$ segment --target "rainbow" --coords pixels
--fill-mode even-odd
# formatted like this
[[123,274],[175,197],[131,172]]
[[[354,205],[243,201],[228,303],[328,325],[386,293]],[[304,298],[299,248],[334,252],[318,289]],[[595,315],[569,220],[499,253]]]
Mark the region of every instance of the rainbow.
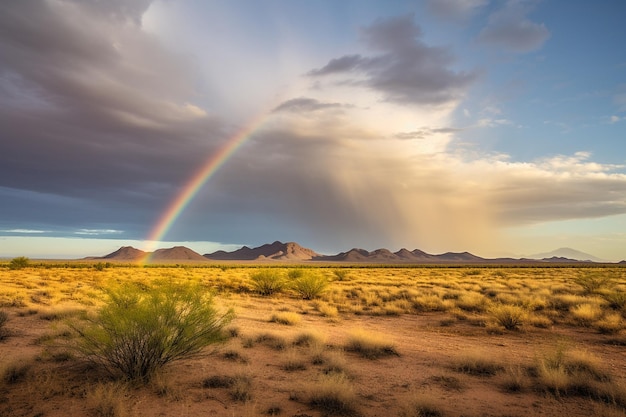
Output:
[[236,132],[216,153],[212,154],[200,169],[195,173],[171,202],[152,229],[147,238],[147,254],[138,261],[144,265],[150,261],[153,251],[169,230],[184,210],[198,193],[203,186],[230,158],[265,122],[269,118],[266,117],[267,113],[262,113],[245,126]]

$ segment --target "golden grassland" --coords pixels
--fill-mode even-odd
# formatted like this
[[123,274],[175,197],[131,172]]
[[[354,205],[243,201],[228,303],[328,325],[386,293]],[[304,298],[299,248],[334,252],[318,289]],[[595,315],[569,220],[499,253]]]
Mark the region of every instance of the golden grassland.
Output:
[[[313,267],[278,265],[271,268],[246,265],[203,266],[189,265],[139,267],[113,264],[48,264],[13,269],[0,265],[0,415],[14,416],[197,416],[204,415],[245,416],[280,415],[290,416],[359,415],[367,416],[590,415],[626,416],[626,268],[526,267],[345,267],[333,266]],[[70,324],[92,318],[105,301],[106,288],[130,282],[147,287],[163,281],[175,284],[193,282],[212,292],[220,309],[234,308],[236,317],[228,329],[229,339],[218,347],[209,347],[201,355],[167,367],[146,384],[140,385],[100,373],[73,348],[77,337]],[[316,276],[311,288],[301,277],[310,274]],[[280,285],[262,286],[274,277]]]

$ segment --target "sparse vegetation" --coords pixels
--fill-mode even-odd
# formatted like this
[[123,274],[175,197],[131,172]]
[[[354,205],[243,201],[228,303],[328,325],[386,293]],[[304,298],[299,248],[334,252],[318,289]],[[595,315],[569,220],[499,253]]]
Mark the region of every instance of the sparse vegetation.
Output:
[[20,256],[12,259],[9,264],[9,268],[12,270],[17,270],[22,269],[28,267],[30,263],[30,259],[26,257],[22,256]]
[[456,358],[453,364],[453,369],[459,372],[477,376],[492,376],[503,369],[503,366],[499,363],[493,360],[492,355],[485,351],[475,351],[471,352],[467,352]]
[[[0,415],[45,415],[70,403],[76,416],[135,415],[144,404],[155,408],[148,413],[179,414],[182,406],[186,415],[216,414],[224,406],[231,415],[296,415],[309,408],[308,414],[370,416],[383,410],[393,416],[436,415],[460,415],[466,412],[459,404],[470,404],[476,383],[488,395],[500,396],[515,395],[515,401],[528,406],[540,400],[545,415],[568,413],[572,404],[590,415],[621,416],[626,409],[626,381],[616,354],[626,343],[626,268],[578,268],[421,268],[389,266],[327,267],[271,265],[260,268],[248,265],[204,266],[185,265],[143,268],[115,265],[101,269],[92,263],[79,267],[31,265],[20,271],[8,269],[9,260],[0,271],[0,332],[10,326],[12,339],[0,346]],[[130,377],[116,367],[103,365],[82,351],[68,348],[86,343],[80,335],[102,320],[102,311],[111,310],[111,292],[117,293],[121,306],[115,310],[121,321],[138,316],[131,293],[150,300],[153,289],[170,290],[189,287],[207,299],[215,312],[237,308],[238,318],[219,332],[225,348],[201,350],[145,377]],[[330,277],[323,292],[309,301],[291,283],[311,275]],[[268,298],[253,285],[252,275],[267,270],[286,284]],[[589,291],[575,280],[586,276],[610,278]],[[562,338],[570,345],[545,348],[552,338]],[[136,345],[140,357],[154,347],[146,342],[147,349]],[[345,271],[351,279],[337,279],[334,270]],[[167,314],[157,320],[160,328],[172,316]],[[508,411],[496,406],[492,414],[507,415]],[[29,359],[24,360],[21,346],[27,346]],[[559,401],[541,401],[543,396],[557,397]],[[144,340],[133,329],[131,340]],[[230,318],[232,313],[218,313],[216,317]],[[403,372],[410,372],[416,378],[402,378]],[[460,398],[442,403],[442,398]],[[363,358],[381,359],[365,363]],[[220,298],[208,296],[214,290]]]
[[528,317],[528,312],[522,307],[514,305],[504,305],[500,304],[494,306],[489,309],[490,316],[501,326],[508,330],[517,330],[524,324]]
[[301,322],[302,318],[300,314],[293,312],[280,312],[272,314],[269,321],[272,322],[285,325],[295,325]]
[[307,300],[313,299],[318,297],[328,288],[328,282],[327,278],[316,272],[307,271],[302,273],[297,277],[291,281],[291,286],[296,293],[304,299]]
[[5,326],[8,320],[8,314],[4,311],[0,310],[0,341],[4,339],[9,335],[8,331]]
[[263,269],[251,275],[254,290],[259,294],[265,296],[269,296],[282,291],[285,286],[285,281],[280,272],[274,269]]
[[309,396],[309,404],[323,413],[327,415],[332,415],[349,416],[357,414],[357,405],[359,402],[353,388],[344,376],[332,376],[323,378],[310,389]]
[[95,319],[90,320],[88,326],[74,325],[80,336],[78,347],[87,359],[113,374],[120,374],[127,379],[147,381],[161,368],[168,363],[185,358],[197,353],[207,345],[224,340],[223,328],[232,319],[232,312],[221,314],[216,310],[210,297],[199,286],[163,283],[146,289],[133,285],[125,285],[108,291],[108,300]]
[[388,337],[378,334],[373,333],[360,329],[351,331],[345,347],[346,351],[355,352],[368,359],[376,359],[385,356],[394,355],[398,355],[394,344],[390,342]]

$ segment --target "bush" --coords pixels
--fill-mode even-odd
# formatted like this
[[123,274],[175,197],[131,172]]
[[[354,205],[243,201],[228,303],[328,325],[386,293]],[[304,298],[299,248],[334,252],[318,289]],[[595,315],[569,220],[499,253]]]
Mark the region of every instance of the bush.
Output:
[[278,271],[269,269],[261,270],[252,275],[251,278],[255,291],[262,295],[267,296],[282,291],[285,285],[285,281]]
[[222,315],[215,309],[211,297],[195,284],[176,285],[166,283],[149,288],[141,288],[128,284],[108,291],[108,301],[95,318],[90,320],[86,327],[72,326],[80,335],[78,347],[87,359],[102,367],[112,374],[120,374],[130,380],[138,380],[146,382],[162,367],[170,362],[188,357],[197,353],[207,345],[226,339],[222,328],[234,317],[231,310]]
[[291,282],[291,288],[295,291],[304,299],[309,300],[319,297],[326,289],[328,285],[328,280],[324,277],[318,274],[311,272],[302,273],[302,274]]
[[28,267],[30,262],[29,258],[22,256],[21,257],[17,257],[12,259],[9,264],[9,268],[13,270],[22,269]]
[[528,313],[523,307],[512,305],[496,305],[489,309],[489,313],[496,322],[507,330],[518,330],[521,325],[528,319]]

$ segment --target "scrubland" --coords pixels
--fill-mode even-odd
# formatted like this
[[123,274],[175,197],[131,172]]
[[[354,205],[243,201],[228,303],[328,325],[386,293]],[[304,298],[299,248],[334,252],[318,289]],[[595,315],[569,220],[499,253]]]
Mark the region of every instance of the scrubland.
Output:
[[[13,268],[0,264],[0,416],[267,416],[553,416],[626,416],[626,268],[612,267],[481,268],[471,267],[252,266],[231,264],[219,266],[178,265],[142,267],[112,264],[45,264]],[[124,315],[126,302],[119,289],[145,297],[162,286],[193,288],[195,293],[206,293],[209,306],[224,323],[203,348],[161,364],[139,377],[100,360],[86,347],[86,338],[97,349],[111,341],[85,329],[95,323],[102,326],[104,310],[122,325],[113,331],[128,341],[131,356],[146,356],[155,346],[138,343],[134,327],[125,327],[136,313]],[[175,335],[169,330],[157,336],[167,340],[166,356],[193,340],[194,331]],[[175,306],[167,320],[190,317]],[[157,313],[151,322],[159,328],[168,328]],[[117,309],[111,309],[111,294],[118,294]],[[112,348],[107,355],[128,354]],[[158,291],[154,299],[168,302]]]

